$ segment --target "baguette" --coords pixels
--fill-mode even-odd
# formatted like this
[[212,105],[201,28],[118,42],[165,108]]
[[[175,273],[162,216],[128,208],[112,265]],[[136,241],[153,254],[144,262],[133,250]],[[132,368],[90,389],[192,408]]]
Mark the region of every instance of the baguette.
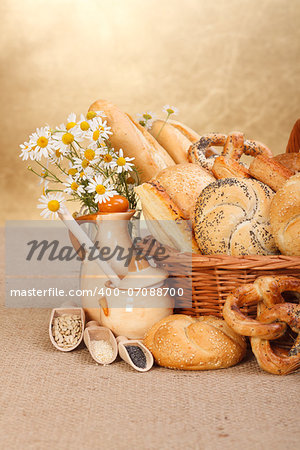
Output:
[[147,181],[152,178],[163,169],[176,164],[164,148],[160,146],[158,142],[142,127],[138,124],[128,115],[120,110],[113,104],[104,100],[97,100],[90,106],[89,111],[103,111],[106,116],[107,124],[111,127],[112,135],[110,141],[115,150],[123,149],[125,156],[131,157],[135,157],[134,164],[140,173],[141,181]]
[[177,164],[190,162],[188,160],[188,150],[192,144],[200,139],[200,136],[190,128],[176,121],[170,120],[166,123],[162,120],[155,120],[150,130],[150,132],[155,138],[159,143],[169,154],[174,160]]

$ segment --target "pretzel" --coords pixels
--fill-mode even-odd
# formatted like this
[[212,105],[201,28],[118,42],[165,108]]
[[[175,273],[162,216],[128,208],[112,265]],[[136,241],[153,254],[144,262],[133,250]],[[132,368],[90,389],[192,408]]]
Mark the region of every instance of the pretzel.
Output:
[[220,155],[217,153],[211,154],[211,146],[224,146],[227,138],[226,134],[215,133],[212,133],[201,136],[200,140],[195,143],[191,145],[188,151],[188,158],[189,162],[193,163],[197,163],[207,170],[211,170],[214,164],[215,159]]
[[[243,153],[244,154],[254,156],[263,155],[268,157],[272,157],[272,152],[263,144],[257,141],[249,140],[244,140],[244,134],[237,132],[233,132],[228,135],[215,133],[204,135],[194,144],[189,148],[188,155],[189,162],[198,163],[208,170],[212,170],[216,178],[241,177],[250,177],[248,169],[239,161]],[[208,157],[208,152],[211,146],[224,146],[221,155],[215,154]]]
[[259,320],[252,319],[241,312],[240,307],[242,306],[258,304],[258,315],[262,314],[265,308],[269,308],[279,303],[284,303],[284,299],[281,294],[285,291],[293,291],[300,292],[300,279],[288,276],[268,276],[257,278],[253,284],[246,284],[236,289],[226,299],[223,309],[223,316],[227,323],[233,330],[242,335],[252,337],[259,337],[263,339],[276,339],[282,336],[285,332],[287,327],[285,323],[263,323]]
[[266,324],[270,324],[276,321],[281,321],[278,323],[283,323],[290,326],[293,331],[297,333],[297,337],[294,344],[288,353],[287,351],[271,345],[270,340],[257,337],[251,337],[251,347],[259,365],[264,370],[273,374],[284,375],[296,371],[300,366],[300,305],[296,305],[292,303],[281,303],[269,308],[258,315],[258,319]]

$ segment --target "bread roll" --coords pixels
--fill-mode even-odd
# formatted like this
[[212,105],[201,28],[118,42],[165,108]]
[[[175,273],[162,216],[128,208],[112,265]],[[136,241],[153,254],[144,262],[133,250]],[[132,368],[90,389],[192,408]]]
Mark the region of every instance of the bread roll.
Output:
[[276,192],[279,188],[283,186],[287,179],[293,175],[293,172],[272,158],[268,158],[264,156],[259,155],[252,161],[249,167],[249,171],[252,177],[264,183],[269,186],[272,190]]
[[207,171],[197,164],[189,163],[184,164],[178,164],[174,166],[166,168],[157,175],[154,179],[160,183],[170,197],[182,212],[183,217],[187,219],[192,219],[193,217],[194,209],[196,201],[201,191],[209,184],[216,179]]
[[171,315],[155,324],[146,334],[144,341],[145,346],[151,351],[157,363],[161,366],[169,368],[187,370],[204,370],[226,368],[235,365],[244,357],[246,350],[246,343],[244,338],[236,333],[227,325],[225,321],[211,316],[197,319],[184,315]]
[[197,200],[195,210],[194,227],[195,237],[200,250],[204,254],[214,254],[241,255],[262,254],[260,255],[274,254],[278,252],[271,231],[269,220],[269,210],[273,192],[269,187],[258,181],[250,179],[234,178],[229,178],[216,181],[204,188]]
[[295,173],[300,172],[300,153],[287,153],[276,155],[273,159],[281,164],[290,170],[295,174]]
[[145,218],[147,221],[149,230],[159,242],[169,246],[169,241],[173,242],[171,246],[183,252],[189,252],[200,253],[193,234],[191,223],[185,219],[182,212],[168,195],[163,187],[155,180],[150,183],[144,183],[134,188],[140,199]]
[[140,172],[141,181],[147,181],[156,175],[160,171],[167,167],[176,164],[163,147],[148,133],[146,129],[138,124],[128,115],[119,110],[115,105],[104,100],[98,100],[90,106],[89,111],[103,111],[106,115],[106,120],[113,133],[110,139],[111,144],[116,150],[123,149],[125,156],[131,157],[135,158],[134,163]]
[[177,164],[184,163],[188,163],[188,150],[192,143],[200,139],[200,136],[190,128],[174,120],[170,120],[166,123],[162,120],[155,120],[150,130],[150,133],[169,154]]
[[300,172],[289,179],[282,188],[277,191],[271,203],[270,212],[270,222],[277,246],[284,255],[296,256],[300,256]]

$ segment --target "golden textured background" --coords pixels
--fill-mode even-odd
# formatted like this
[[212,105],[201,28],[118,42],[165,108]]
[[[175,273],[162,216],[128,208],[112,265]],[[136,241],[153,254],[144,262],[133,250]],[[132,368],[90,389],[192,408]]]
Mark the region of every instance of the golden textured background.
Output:
[[26,170],[26,164],[18,156],[18,147],[35,128],[47,123],[53,126],[62,123],[70,112],[85,112],[91,102],[98,98],[108,98],[133,115],[147,109],[158,113],[166,102],[181,109],[178,118],[200,132],[241,130],[250,138],[262,141],[276,153],[284,152],[292,125],[299,116],[300,96],[299,90],[300,70],[300,4],[299,0],[215,0],[211,2],[202,0],[2,0],[0,8],[1,19],[1,196],[1,216],[10,219],[39,218],[36,205],[40,190],[37,178]]

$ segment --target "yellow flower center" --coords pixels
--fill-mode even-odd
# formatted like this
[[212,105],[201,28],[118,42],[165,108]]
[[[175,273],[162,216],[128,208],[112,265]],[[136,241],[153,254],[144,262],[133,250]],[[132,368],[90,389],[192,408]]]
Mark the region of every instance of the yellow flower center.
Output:
[[85,158],[89,161],[92,161],[94,159],[95,155],[95,151],[91,149],[86,149],[84,153]]
[[71,168],[68,170],[68,174],[72,176],[73,176],[77,173],[77,169],[73,168]]
[[93,132],[93,140],[97,141],[99,139],[100,133],[99,129],[97,129],[97,130]]
[[87,120],[90,120],[96,117],[97,114],[93,111],[89,111],[86,116]]
[[37,146],[42,147],[40,148],[45,148],[48,144],[48,139],[46,137],[42,136],[38,138],[37,142]]
[[117,160],[117,165],[122,166],[124,166],[126,163],[126,161],[124,157],[119,157]]
[[60,206],[60,205],[59,201],[55,200],[50,200],[48,203],[48,209],[53,212],[57,212],[59,210]]
[[60,158],[59,157],[61,156],[61,152],[58,150],[55,151],[56,157]]
[[81,164],[83,169],[87,168],[89,165],[89,161],[85,159],[81,162],[83,163]]
[[66,133],[62,136],[62,142],[66,145],[70,145],[74,140],[74,135],[68,132]]
[[170,108],[168,108],[167,111],[168,114],[170,115],[174,113],[174,110]]
[[75,122],[69,122],[66,127],[67,130],[69,130],[77,125],[76,124]]
[[45,178],[47,175],[47,171],[44,169],[42,169],[41,173],[41,177]]
[[108,163],[112,161],[112,156],[109,154],[105,154],[103,158],[106,163]]
[[97,193],[97,194],[102,195],[106,192],[106,190],[105,186],[104,186],[100,184],[98,184],[95,189]]
[[82,131],[87,131],[89,128],[90,127],[87,121],[84,121],[80,123],[80,127]]
[[80,178],[83,178],[85,174],[84,174],[83,170],[80,174]]
[[77,183],[76,182],[72,182],[72,184],[70,186],[73,191],[76,191],[78,188],[79,187]]

